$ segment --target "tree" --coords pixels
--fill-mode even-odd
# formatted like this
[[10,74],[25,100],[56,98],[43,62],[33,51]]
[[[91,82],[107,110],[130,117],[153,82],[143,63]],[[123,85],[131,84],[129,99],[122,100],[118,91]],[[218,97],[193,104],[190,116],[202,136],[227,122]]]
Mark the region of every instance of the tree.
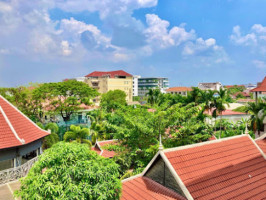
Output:
[[77,111],[81,109],[80,106],[82,103],[86,105],[91,105],[90,99],[100,94],[94,89],[90,87],[85,83],[74,80],[69,80],[64,82],[52,83],[45,83],[35,90],[35,94],[38,98],[44,100],[47,104],[46,109],[52,112],[60,114],[65,122],[69,121],[72,115]]
[[124,91],[120,90],[116,89],[118,90],[111,90],[106,93],[102,95],[101,100],[101,107],[105,108],[108,111],[112,111],[116,109],[120,106],[122,105],[126,105],[126,93]]
[[251,117],[250,117],[252,129],[254,130],[254,132],[258,131],[259,136],[261,131],[263,127],[263,120],[266,115],[265,111],[266,109],[266,103],[261,101],[256,102],[258,103],[253,102],[249,102],[246,108],[247,110],[251,115]]
[[145,95],[148,97],[147,102],[151,104],[151,105],[158,104],[160,99],[161,92],[160,89],[149,89],[148,93]]
[[46,150],[39,158],[38,160],[30,170],[27,176],[21,180],[21,189],[15,193],[17,197],[21,197],[21,199],[30,200],[48,200],[59,199],[57,200],[89,199],[93,200],[100,199],[105,200],[114,199],[118,200],[121,193],[121,182],[119,178],[119,166],[110,159],[107,159],[100,156],[95,152],[91,151],[86,145],[74,143],[59,142],[51,148]]
[[46,136],[43,141],[42,146],[43,149],[46,149],[51,147],[58,142],[59,142],[59,138],[58,134],[59,128],[57,124],[55,123],[49,123],[44,127],[42,123],[38,122],[36,124],[41,128],[46,130],[50,130],[51,131],[50,135]]
[[72,141],[76,141],[78,143],[83,143],[87,144],[91,147],[92,145],[90,140],[88,139],[90,135],[90,130],[87,128],[82,128],[79,126],[71,125],[69,131],[65,133],[64,137],[64,141],[70,142]]
[[[218,112],[220,115],[220,121],[222,118],[222,113],[225,109],[226,110],[225,104],[229,105],[228,104],[226,100],[227,96],[227,90],[225,89],[220,88],[220,90],[218,92],[219,97],[218,98],[216,102],[216,108]],[[221,136],[221,122],[220,125],[220,132],[219,139]]]

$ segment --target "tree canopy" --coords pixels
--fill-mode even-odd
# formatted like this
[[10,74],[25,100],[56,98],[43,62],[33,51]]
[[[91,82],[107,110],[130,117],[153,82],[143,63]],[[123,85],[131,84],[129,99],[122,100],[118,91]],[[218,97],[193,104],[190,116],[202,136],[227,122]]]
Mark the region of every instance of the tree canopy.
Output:
[[39,159],[30,170],[26,178],[21,179],[21,186],[20,190],[16,192],[16,195],[26,200],[35,200],[40,199],[51,200],[56,199],[61,200],[100,199],[104,200],[115,199],[119,199],[121,191],[121,182],[118,178],[119,174],[118,167],[111,159],[107,159],[100,156],[96,153],[90,150],[86,145],[75,143],[69,143],[59,142],[51,148],[45,151],[39,158]]
[[111,90],[104,94],[102,94],[101,101],[101,106],[109,111],[116,109],[120,106],[122,105],[126,105],[126,93],[124,91],[120,90],[116,89],[118,90]]

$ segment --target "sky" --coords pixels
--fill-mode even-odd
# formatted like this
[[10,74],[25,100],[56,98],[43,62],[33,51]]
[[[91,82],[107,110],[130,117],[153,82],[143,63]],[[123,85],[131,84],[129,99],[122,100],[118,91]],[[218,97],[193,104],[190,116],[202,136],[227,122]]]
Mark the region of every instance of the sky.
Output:
[[0,87],[12,87],[22,85],[26,85],[31,82],[54,82],[61,81],[66,78],[81,77],[86,75],[93,71],[125,70],[126,72],[144,77],[169,77],[170,86],[195,86],[200,82],[214,82],[218,81],[225,85],[255,83],[261,81],[266,75],[266,0],[189,0],[59,0],[0,0]]

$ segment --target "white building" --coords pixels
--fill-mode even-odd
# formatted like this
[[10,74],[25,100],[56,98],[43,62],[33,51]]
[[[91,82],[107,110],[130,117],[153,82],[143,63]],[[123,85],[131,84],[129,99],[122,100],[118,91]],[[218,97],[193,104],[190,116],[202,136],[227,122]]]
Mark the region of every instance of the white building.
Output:
[[200,83],[198,84],[198,88],[202,90],[220,90],[221,87],[222,89],[222,84],[219,82],[216,82],[212,83]]
[[138,96],[138,79],[142,77],[138,75],[133,75],[133,96]]

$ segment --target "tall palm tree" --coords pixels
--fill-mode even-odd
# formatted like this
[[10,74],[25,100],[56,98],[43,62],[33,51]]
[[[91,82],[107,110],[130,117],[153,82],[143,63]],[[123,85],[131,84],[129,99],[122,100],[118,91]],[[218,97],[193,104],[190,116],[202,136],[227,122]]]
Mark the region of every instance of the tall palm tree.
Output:
[[261,101],[256,102],[258,103],[253,102],[249,102],[247,106],[246,107],[249,114],[251,114],[250,121],[251,119],[251,125],[254,132],[258,131],[258,135],[260,135],[260,132],[263,126],[263,120],[265,116],[266,112],[265,114],[266,107],[266,103],[265,103]]
[[87,144],[91,147],[92,146],[91,142],[88,138],[90,135],[90,130],[87,128],[82,128],[79,126],[71,125],[69,131],[65,133],[64,137],[64,141],[69,141],[67,142],[75,141],[79,143],[83,143]]
[[220,128],[219,139],[221,136],[221,124],[222,116],[222,112],[226,110],[225,104],[229,105],[229,104],[226,100],[228,93],[227,95],[227,90],[225,89],[220,88],[217,93],[219,97],[218,98],[216,102],[216,107],[217,111],[220,115]]

